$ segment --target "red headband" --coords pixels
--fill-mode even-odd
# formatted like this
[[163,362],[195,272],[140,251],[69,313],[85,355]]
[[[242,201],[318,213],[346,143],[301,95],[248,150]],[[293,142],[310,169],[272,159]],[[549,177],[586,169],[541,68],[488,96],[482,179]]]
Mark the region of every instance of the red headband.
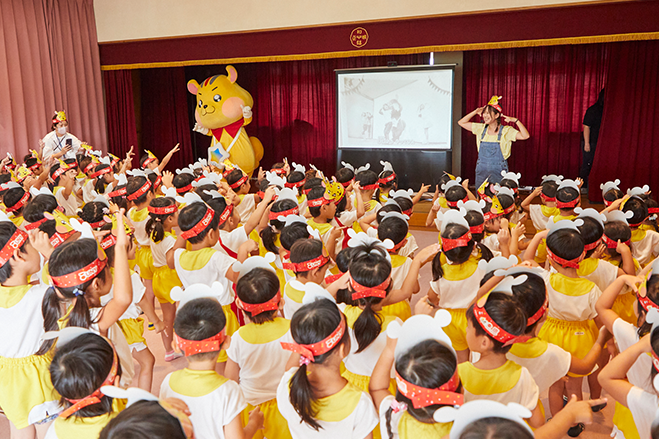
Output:
[[203,340],[189,340],[181,338],[178,334],[174,333],[179,349],[183,352],[185,356],[189,356],[202,353],[217,352],[221,350],[221,346],[226,338],[226,326],[218,334]]
[[655,214],[659,213],[659,207],[651,207],[653,208],[648,208],[648,213],[651,214]]
[[328,352],[336,346],[344,336],[346,328],[345,317],[341,313],[341,321],[337,328],[326,338],[316,343],[310,344],[287,343],[281,342],[282,348],[289,351],[295,352],[301,355],[301,364],[307,364],[315,361],[315,357],[322,355]]
[[585,251],[578,257],[571,260],[567,260],[560,257],[556,255],[547,247],[546,251],[549,258],[560,265],[564,267],[575,268],[579,268],[579,263],[584,259],[585,255]]
[[[604,234],[602,237],[603,241],[607,244],[607,248],[613,249],[617,248],[618,242],[613,240],[606,235]],[[628,240],[624,242],[624,243],[629,246],[631,244],[631,240]]]
[[376,181],[376,183],[370,185],[362,186],[361,185],[361,190],[367,191],[372,190],[378,189],[379,185]]
[[527,319],[527,327],[530,326],[540,320],[545,313],[546,313],[548,306],[548,298],[547,295],[544,303],[538,311],[532,316]]
[[89,224],[93,230],[94,229],[99,228],[108,223],[103,219],[100,220],[100,221],[92,223],[89,223]]
[[495,219],[501,216],[501,214],[497,214],[492,212],[486,212],[483,214],[486,221],[490,220]]
[[187,240],[198,235],[210,225],[214,216],[214,211],[211,207],[207,207],[207,211],[200,221],[194,226],[190,229],[186,231],[182,231],[181,236],[182,238]]
[[[451,207],[457,207],[458,204],[460,200],[458,201],[450,201],[447,199],[446,201],[448,206]],[[468,196],[466,196],[460,201],[464,201],[462,202],[465,203],[469,200]]]
[[142,167],[145,168],[147,167],[145,166],[158,159],[155,157],[148,157],[143,163]]
[[287,182],[285,183],[285,187],[289,188],[293,188],[293,187],[297,188],[301,187],[305,184],[306,180],[307,179],[304,179],[297,182],[291,183]]
[[136,192],[127,195],[127,199],[131,201],[135,200],[147,193],[151,187],[151,183],[149,179],[147,177],[146,181],[143,186],[139,188]]
[[659,372],[659,358],[652,348],[651,350],[653,365],[654,369],[658,372]]
[[394,253],[399,249],[404,246],[407,242],[407,238],[402,239],[399,243],[395,244],[393,248],[389,249],[388,250],[389,253]]
[[23,244],[28,240],[28,236],[25,232],[18,228],[0,251],[0,266],[4,266],[9,260],[12,256],[15,250],[20,249]]
[[154,184],[154,187],[159,187],[162,182],[162,178],[159,174],[156,179],[153,184]]
[[42,165],[43,164],[39,161],[36,162],[36,163],[28,167],[28,169],[30,169],[32,171],[36,170],[38,167]]
[[176,204],[172,204],[172,205],[160,207],[156,207],[149,205],[147,208],[149,213],[151,213],[157,215],[170,215],[176,212],[177,208]]
[[344,188],[347,188],[354,180],[354,176],[353,178],[346,182],[341,183]]
[[386,297],[387,292],[386,291],[391,282],[391,275],[385,281],[378,285],[373,287],[368,287],[361,285],[354,280],[351,275],[349,277],[350,285],[354,291],[352,294],[352,300],[356,300],[361,298],[372,297],[382,298]]
[[659,310],[659,306],[653,302],[648,298],[646,296],[642,296],[638,293],[637,298],[642,307],[644,308],[646,312],[650,312],[648,311],[653,308]]
[[70,231],[70,232],[63,234],[61,234],[57,232],[52,235],[49,240],[51,244],[54,248],[56,248],[67,240],[75,231]]
[[96,162],[93,160],[91,160],[89,164],[83,169],[83,173],[86,174],[91,171],[94,167],[98,165],[98,162]]
[[283,168],[275,168],[270,171],[278,175],[286,174],[286,170]]
[[467,247],[472,240],[472,236],[470,230],[463,235],[457,238],[453,239],[442,237],[441,246],[444,252],[451,250],[458,247]]
[[32,230],[37,228],[46,221],[48,220],[48,219],[44,217],[42,219],[32,223],[28,224],[25,225],[25,230],[28,231]]
[[279,212],[269,212],[269,221],[278,220],[279,216],[281,216],[285,217],[289,215],[298,215],[299,213],[299,208],[298,206],[294,207],[294,208]]
[[252,317],[267,311],[278,310],[281,298],[281,294],[279,290],[274,297],[267,301],[263,303],[257,304],[253,304],[247,303],[243,301],[238,298],[237,300],[241,308],[245,311],[251,313]]
[[51,276],[51,280],[54,286],[62,288],[67,288],[80,285],[96,277],[106,266],[106,260],[101,260],[97,258],[90,264],[74,272],[60,276]]
[[103,395],[100,388],[104,386],[113,385],[118,373],[118,357],[112,345],[113,351],[113,363],[110,372],[100,387],[87,397],[80,399],[72,399],[64,398],[69,402],[73,404],[73,405],[59,414],[59,417],[65,418],[65,419],[72,415],[76,412],[88,406],[100,403]]
[[22,197],[12,206],[10,207],[6,207],[6,212],[12,212],[16,211],[25,206],[30,194],[26,191]]
[[110,233],[105,237],[104,237],[100,243],[101,249],[106,250],[111,247],[115,245],[116,245],[117,240],[115,236],[111,233]]
[[180,188],[176,188],[177,195],[178,194],[179,194],[187,192],[191,190],[192,188],[192,183]]
[[556,202],[556,198],[555,196],[553,197],[546,196],[545,194],[541,193],[540,192],[540,196],[543,201],[548,202]]
[[324,195],[319,198],[311,200],[307,200],[307,205],[310,207],[318,207],[322,206],[326,204],[330,204],[332,200],[325,199]]
[[[504,347],[516,343],[525,341],[529,339],[529,337],[520,336],[516,336],[506,331],[493,320],[487,312],[484,306],[482,308],[476,303],[473,308],[473,313],[478,323],[487,334],[496,340],[502,343]],[[487,299],[485,301],[486,304]]]
[[124,188],[118,189],[109,193],[108,192],[108,196],[111,198],[120,197],[125,197],[127,193],[127,191],[126,187],[122,187]]
[[588,244],[585,245],[584,248],[585,251],[589,251],[595,249],[601,242],[601,238],[592,243]]
[[459,385],[459,380],[457,367],[455,373],[449,381],[436,389],[430,389],[421,387],[410,383],[402,378],[396,370],[396,381],[397,387],[401,394],[411,400],[414,408],[416,409],[438,404],[456,406],[462,405],[464,401],[464,395],[456,392]]
[[647,218],[648,217],[644,217],[639,223],[629,223],[629,225],[631,228],[635,228],[638,227],[643,224],[643,223]]
[[112,168],[110,167],[105,167],[107,168],[103,168],[89,175],[89,178],[96,178],[104,174],[110,173],[112,170]]
[[472,235],[475,234],[479,234],[484,232],[484,223],[482,223],[482,224],[474,226],[470,226],[470,232]]
[[225,208],[221,214],[219,218],[219,224],[222,225],[230,217],[232,213],[234,208],[233,204],[229,203]]
[[398,176],[394,173],[392,173],[392,174],[386,177],[380,178],[378,180],[378,185],[385,185],[395,179]]
[[243,175],[239,180],[229,186],[233,189],[240,187],[243,184],[247,181],[248,177],[247,175]]
[[338,274],[332,275],[325,277],[325,279],[324,280],[326,285],[329,285],[336,281],[344,275],[346,273],[341,272]]
[[580,196],[576,199],[568,202],[562,202],[558,200],[556,200],[556,207],[561,208],[572,208],[578,205],[580,200]]
[[315,258],[305,261],[297,263],[289,262],[289,268],[296,273],[305,272],[309,271],[313,269],[321,267],[329,262],[329,258],[322,254]]

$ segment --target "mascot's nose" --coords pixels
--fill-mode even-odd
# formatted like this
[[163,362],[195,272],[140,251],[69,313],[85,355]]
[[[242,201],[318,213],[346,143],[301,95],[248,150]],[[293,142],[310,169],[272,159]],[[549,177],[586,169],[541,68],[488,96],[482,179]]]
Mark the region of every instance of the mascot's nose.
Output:
[[203,106],[204,109],[208,107],[207,103],[206,105]]

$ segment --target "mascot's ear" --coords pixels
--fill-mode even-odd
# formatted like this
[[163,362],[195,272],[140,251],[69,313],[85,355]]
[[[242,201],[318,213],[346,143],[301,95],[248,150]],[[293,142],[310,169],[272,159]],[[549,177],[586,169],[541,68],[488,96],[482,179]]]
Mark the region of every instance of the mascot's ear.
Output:
[[196,95],[200,86],[199,85],[196,80],[192,79],[187,83],[187,87],[189,92],[194,95]]
[[235,83],[237,79],[237,72],[235,68],[232,66],[230,65],[226,67],[226,68],[228,75],[228,79],[229,79],[231,83]]

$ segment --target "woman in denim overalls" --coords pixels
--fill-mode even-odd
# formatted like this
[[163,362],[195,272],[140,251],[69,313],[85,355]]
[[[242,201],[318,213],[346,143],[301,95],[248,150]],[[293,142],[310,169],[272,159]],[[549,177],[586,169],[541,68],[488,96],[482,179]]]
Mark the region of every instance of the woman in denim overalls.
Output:
[[[465,116],[458,123],[461,127],[474,133],[477,137],[479,145],[479,153],[476,167],[475,186],[479,188],[486,178],[491,183],[499,183],[502,177],[502,171],[507,172],[508,168],[507,159],[510,154],[510,145],[512,141],[529,139],[530,135],[522,123],[516,118],[503,115],[502,108],[498,102],[501,97],[493,96],[486,106],[478,108]],[[483,124],[469,122],[476,115],[480,115],[483,119]],[[510,126],[504,126],[500,123],[502,119],[506,122],[516,124],[518,130]]]

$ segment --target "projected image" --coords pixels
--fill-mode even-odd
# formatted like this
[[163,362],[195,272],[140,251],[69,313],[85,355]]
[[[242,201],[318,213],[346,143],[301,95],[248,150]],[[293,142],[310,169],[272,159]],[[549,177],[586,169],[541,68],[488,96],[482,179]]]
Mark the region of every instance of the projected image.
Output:
[[362,148],[366,147],[391,148],[450,149],[452,114],[453,71],[449,69],[434,70],[428,69],[409,71],[398,71],[394,70],[347,73],[338,72],[339,148]]

